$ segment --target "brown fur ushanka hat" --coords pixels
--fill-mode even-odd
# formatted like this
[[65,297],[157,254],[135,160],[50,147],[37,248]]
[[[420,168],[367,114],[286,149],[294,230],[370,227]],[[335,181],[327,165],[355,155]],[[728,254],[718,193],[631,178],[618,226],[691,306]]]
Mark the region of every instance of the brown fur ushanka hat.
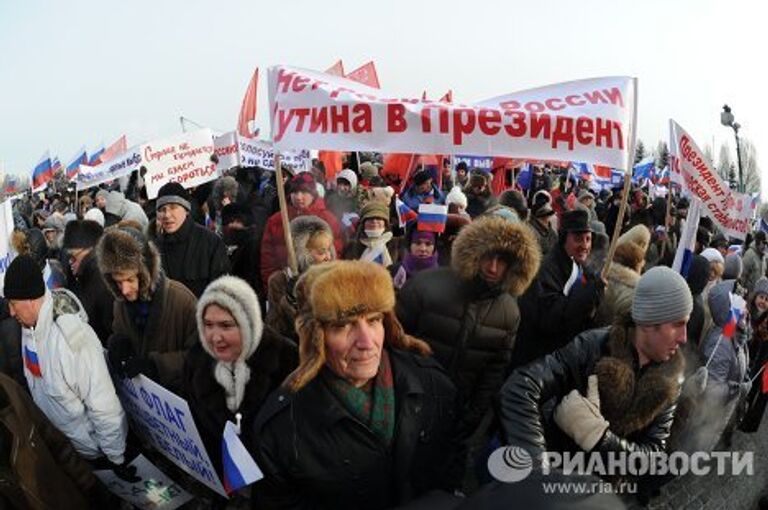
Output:
[[99,269],[107,286],[117,299],[124,299],[111,277],[112,273],[127,271],[137,271],[139,279],[139,296],[141,300],[149,300],[155,291],[161,275],[161,268],[160,255],[156,247],[139,231],[130,227],[121,227],[107,230],[100,240],[96,247],[96,252]]

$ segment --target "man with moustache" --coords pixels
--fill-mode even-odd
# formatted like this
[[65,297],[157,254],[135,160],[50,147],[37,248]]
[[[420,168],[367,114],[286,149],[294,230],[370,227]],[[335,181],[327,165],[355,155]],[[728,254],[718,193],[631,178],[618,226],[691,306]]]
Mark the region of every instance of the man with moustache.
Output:
[[577,334],[591,327],[593,318],[603,296],[605,284],[599,275],[589,273],[585,265],[591,251],[592,235],[588,213],[583,210],[574,210],[563,213],[556,246],[552,248],[543,262],[535,280],[520,299],[521,322],[512,367],[520,366],[551,352],[567,343]]

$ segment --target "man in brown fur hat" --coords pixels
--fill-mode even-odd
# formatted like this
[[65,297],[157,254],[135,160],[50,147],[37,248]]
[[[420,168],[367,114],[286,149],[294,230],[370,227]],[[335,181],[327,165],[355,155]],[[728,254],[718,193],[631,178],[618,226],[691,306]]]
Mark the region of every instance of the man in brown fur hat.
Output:
[[630,313],[608,329],[595,329],[578,334],[574,340],[554,353],[516,370],[505,383],[500,393],[501,421],[505,443],[523,448],[529,452],[535,464],[543,459],[545,451],[571,451],[580,449],[588,452],[637,454],[649,456],[665,450],[675,412],[684,370],[684,359],[679,347],[686,342],[686,325],[692,309],[692,297],[685,281],[678,273],[660,265],[648,271],[638,281]]

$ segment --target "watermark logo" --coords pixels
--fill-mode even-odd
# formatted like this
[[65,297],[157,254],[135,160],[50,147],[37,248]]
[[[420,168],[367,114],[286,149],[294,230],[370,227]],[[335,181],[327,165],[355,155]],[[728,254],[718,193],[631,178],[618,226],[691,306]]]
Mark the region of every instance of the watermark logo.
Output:
[[523,448],[516,446],[508,446],[498,448],[489,456],[487,464],[490,474],[502,482],[517,482],[525,479],[533,471],[533,462],[529,453]]

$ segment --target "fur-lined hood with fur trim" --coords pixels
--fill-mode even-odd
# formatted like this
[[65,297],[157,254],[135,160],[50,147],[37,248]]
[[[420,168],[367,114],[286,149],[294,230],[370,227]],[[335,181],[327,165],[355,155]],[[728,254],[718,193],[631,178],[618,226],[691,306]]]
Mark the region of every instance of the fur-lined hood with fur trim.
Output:
[[138,271],[139,279],[139,298],[144,301],[150,300],[160,282],[162,274],[161,257],[155,245],[136,229],[128,227],[107,230],[96,245],[96,253],[98,266],[107,287],[117,300],[123,300],[122,294],[112,278],[111,273],[123,271]]
[[333,244],[333,232],[328,223],[321,218],[314,216],[305,215],[297,217],[290,221],[290,226],[298,267],[299,273],[303,273],[313,264],[314,260],[307,246],[307,244],[311,237],[321,232],[326,234],[331,242],[332,259],[335,260],[336,256],[335,248]]
[[529,286],[539,270],[541,255],[540,249],[535,236],[528,226],[522,223],[514,223],[497,216],[485,216],[476,219],[461,230],[452,247],[451,264],[454,271],[465,281],[472,281],[480,273],[480,261],[486,254],[497,253],[505,257],[510,262],[503,285],[505,290],[516,296],[522,295]]

